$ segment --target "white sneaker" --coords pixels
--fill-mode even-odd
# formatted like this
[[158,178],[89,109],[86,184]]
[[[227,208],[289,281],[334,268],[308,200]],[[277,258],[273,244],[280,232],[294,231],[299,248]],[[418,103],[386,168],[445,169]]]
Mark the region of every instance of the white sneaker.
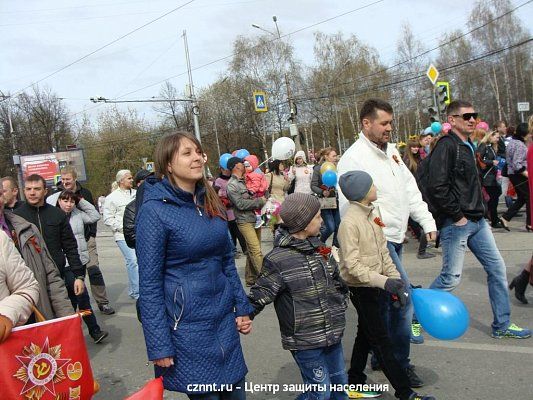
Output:
[[264,225],[264,221],[262,220],[260,216],[256,216],[256,220],[254,228],[256,229],[260,228]]
[[331,249],[331,253],[336,262],[339,263],[340,261],[339,252],[339,248],[335,247],[337,246],[332,246]]

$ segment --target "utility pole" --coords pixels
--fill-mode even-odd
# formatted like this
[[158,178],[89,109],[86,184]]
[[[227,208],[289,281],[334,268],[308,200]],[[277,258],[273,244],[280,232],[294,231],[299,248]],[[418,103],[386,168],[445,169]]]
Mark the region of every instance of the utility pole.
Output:
[[21,200],[25,200],[24,198],[24,194],[22,176],[20,157],[18,150],[14,131],[11,118],[10,103],[10,96],[6,96],[2,95],[1,97],[8,100],[7,111],[7,115],[9,128],[9,132],[11,137],[12,143],[13,157],[13,161],[17,178],[19,189],[19,193]]
[[189,53],[186,31],[185,29],[182,36],[184,40],[185,50],[186,59],[188,72],[190,97],[192,104],[192,109],[194,125],[195,135],[198,141],[201,143],[201,139],[199,123],[198,114],[199,116],[199,107],[198,107],[195,95],[191,67]]

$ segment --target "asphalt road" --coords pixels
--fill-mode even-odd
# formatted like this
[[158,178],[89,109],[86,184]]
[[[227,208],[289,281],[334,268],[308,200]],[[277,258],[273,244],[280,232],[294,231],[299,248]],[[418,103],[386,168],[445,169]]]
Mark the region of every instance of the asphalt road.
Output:
[[[492,315],[487,292],[486,275],[477,260],[470,253],[466,256],[462,283],[454,293],[461,298],[468,307],[471,317],[469,329],[463,337],[455,341],[440,341],[425,335],[425,344],[411,346],[411,358],[426,385],[418,392],[432,394],[439,400],[512,399],[533,399],[533,339],[520,340],[508,339],[496,340],[489,337]],[[153,376],[153,368],[147,361],[142,329],[136,318],[134,302],[127,296],[127,278],[123,259],[109,231],[101,225],[97,240],[101,267],[105,277],[109,297],[117,312],[114,316],[105,316],[96,311],[98,321],[110,334],[103,344],[97,345],[86,335],[94,373],[101,386],[101,391],[94,398],[98,400],[121,400],[138,389]],[[248,369],[247,381],[256,384],[301,384],[299,372],[289,352],[282,350],[278,325],[273,307],[268,307],[254,322],[252,335],[241,336]],[[495,237],[508,269],[508,278],[512,279],[524,266],[531,256],[533,245],[533,234],[526,232],[524,218],[517,218],[511,222],[512,233],[495,230]],[[441,258],[439,250],[432,249],[438,256],[429,260],[416,260],[416,240],[410,239],[404,250],[404,262],[413,283],[427,286],[440,271]],[[533,305],[522,305],[512,297],[512,321],[521,326],[533,327]],[[347,325],[343,342],[346,363],[348,365],[356,330],[356,313],[351,304],[347,314]],[[248,394],[248,398],[261,399],[294,399],[297,393],[260,391]],[[368,370],[369,380],[376,383],[388,383],[383,373]],[[263,249],[266,253],[272,246],[272,238],[266,228],[263,232]],[[164,399],[186,399],[183,395],[167,392]],[[243,278],[245,258],[236,261],[239,272]],[[394,399],[392,391],[383,395],[382,399]],[[533,290],[530,286],[527,295],[533,304]]]

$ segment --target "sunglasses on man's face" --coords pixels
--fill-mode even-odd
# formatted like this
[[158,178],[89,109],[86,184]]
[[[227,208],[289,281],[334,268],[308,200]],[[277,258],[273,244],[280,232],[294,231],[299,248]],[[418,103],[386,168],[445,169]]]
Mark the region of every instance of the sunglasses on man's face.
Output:
[[472,118],[477,119],[478,115],[478,113],[476,112],[472,113],[465,113],[461,115],[460,114],[452,115],[454,117],[462,117],[463,120],[468,121]]

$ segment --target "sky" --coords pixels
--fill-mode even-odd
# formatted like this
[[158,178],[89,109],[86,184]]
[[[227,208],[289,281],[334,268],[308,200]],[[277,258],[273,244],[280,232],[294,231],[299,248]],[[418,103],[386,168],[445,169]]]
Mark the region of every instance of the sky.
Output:
[[[168,79],[179,91],[183,91],[188,81],[182,32],[186,29],[196,91],[223,76],[232,52],[232,43],[238,35],[249,37],[263,34],[251,24],[276,32],[272,16],[276,15],[283,39],[292,43],[297,58],[308,65],[313,63],[314,32],[354,34],[365,43],[375,48],[386,65],[393,65],[396,58],[395,50],[403,23],[409,23],[416,38],[429,48],[436,45],[445,32],[455,29],[465,30],[473,2],[461,0],[434,1],[422,0],[186,0],[101,0],[89,1],[67,0],[0,0],[0,91],[15,93],[39,81],[39,86],[49,88],[62,98],[74,117],[79,118],[85,111],[92,117],[110,105],[92,103],[88,98],[101,96],[111,99],[131,100],[146,99],[159,95],[162,83]],[[515,12],[525,24],[533,20],[533,1]],[[136,109],[148,118],[157,118],[150,105],[130,103],[126,105]],[[116,42],[48,78],[49,75],[115,40]],[[117,39],[138,28],[136,32],[117,41]],[[169,14],[146,26],[142,26],[167,13]],[[515,6],[528,0],[512,0]]]

